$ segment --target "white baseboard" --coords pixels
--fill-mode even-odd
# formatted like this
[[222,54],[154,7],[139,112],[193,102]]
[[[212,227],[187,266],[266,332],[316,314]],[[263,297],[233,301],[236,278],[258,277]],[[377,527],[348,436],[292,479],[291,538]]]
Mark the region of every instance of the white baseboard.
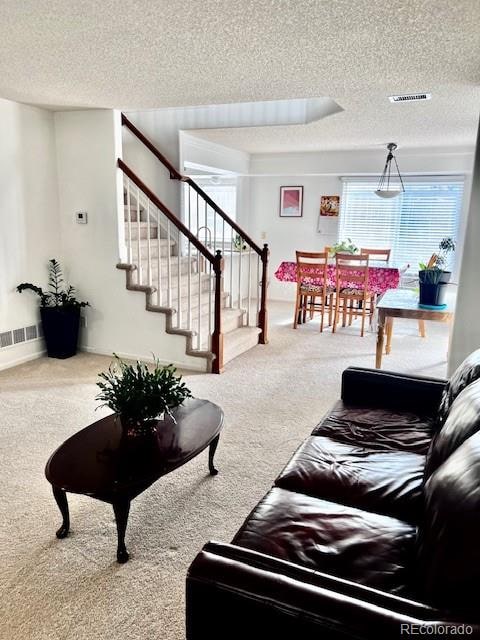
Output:
[[9,360],[6,362],[0,362],[0,371],[8,369],[42,357],[46,354],[46,350],[42,348],[42,350]]
[[[160,364],[165,366],[171,364],[179,369],[205,373],[206,371],[205,364],[202,358],[197,358],[199,361],[198,365],[194,364],[188,366],[184,363],[171,360],[164,360],[160,358],[158,359]],[[153,357],[116,351],[115,353],[122,359],[131,360],[138,360],[150,363],[154,362]],[[79,350],[89,353],[97,355],[109,356],[112,357],[112,351],[103,350],[95,347],[83,346]]]

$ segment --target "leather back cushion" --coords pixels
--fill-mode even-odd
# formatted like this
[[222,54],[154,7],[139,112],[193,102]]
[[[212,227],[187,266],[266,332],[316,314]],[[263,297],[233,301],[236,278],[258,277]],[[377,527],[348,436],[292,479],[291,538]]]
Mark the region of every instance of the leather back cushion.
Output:
[[419,530],[419,565],[426,598],[433,604],[440,607],[478,609],[478,588],[480,578],[480,433],[476,433],[469,438],[434,472],[425,485],[425,519]]
[[440,426],[443,424],[448,415],[451,405],[460,393],[471,383],[480,378],[480,348],[467,357],[459,366],[451,376],[445,390],[444,390],[438,416]]
[[444,424],[440,431],[435,434],[429,449],[425,471],[425,478],[429,477],[453,452],[471,436],[480,430],[480,380],[477,380],[466,387],[455,399],[450,408]]

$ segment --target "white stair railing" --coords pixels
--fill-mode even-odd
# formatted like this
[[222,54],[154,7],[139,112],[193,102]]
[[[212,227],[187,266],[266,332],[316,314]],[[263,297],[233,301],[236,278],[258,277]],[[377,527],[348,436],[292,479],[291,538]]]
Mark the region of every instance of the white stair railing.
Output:
[[212,370],[223,368],[221,325],[221,309],[225,299],[221,287],[223,261],[220,251],[215,254],[196,237],[143,183],[120,159],[118,163],[123,172],[125,233],[127,264],[132,270],[135,286],[146,291],[149,296],[148,308],[153,311],[158,310],[169,314],[174,329],[191,335],[193,348],[199,352],[213,353],[215,358]]

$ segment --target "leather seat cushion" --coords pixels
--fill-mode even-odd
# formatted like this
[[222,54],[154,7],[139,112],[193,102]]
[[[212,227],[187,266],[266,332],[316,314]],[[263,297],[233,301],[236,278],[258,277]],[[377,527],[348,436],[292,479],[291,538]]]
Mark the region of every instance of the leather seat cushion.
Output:
[[466,387],[456,398],[450,407],[445,423],[433,439],[428,455],[425,475],[427,478],[462,444],[471,436],[480,430],[480,380],[476,380]]
[[234,538],[233,543],[316,570],[394,593],[406,593],[411,580],[409,568],[413,562],[415,550],[415,528],[404,522],[387,516],[375,514],[279,488],[273,488],[257,506]]
[[312,435],[319,435],[326,436],[338,441],[379,451],[409,451],[413,453],[426,454],[430,444],[433,432],[433,419],[416,413],[404,411],[398,412],[388,409],[349,405],[340,400],[318,426],[313,430]]
[[441,426],[444,423],[451,406],[458,395],[471,383],[480,378],[480,349],[477,349],[466,358],[459,366],[452,375],[443,393],[442,401],[440,406],[438,419]]
[[277,479],[275,484],[283,488],[304,493],[321,498],[400,518],[416,524],[421,517],[423,504],[422,492],[425,456],[420,454],[402,451],[378,451],[347,443],[338,442],[322,436],[312,436],[304,442]]

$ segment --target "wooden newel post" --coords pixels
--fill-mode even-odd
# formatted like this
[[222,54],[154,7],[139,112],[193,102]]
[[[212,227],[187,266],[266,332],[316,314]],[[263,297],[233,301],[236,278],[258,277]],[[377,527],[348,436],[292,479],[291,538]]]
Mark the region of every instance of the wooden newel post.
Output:
[[258,325],[261,330],[258,340],[259,344],[268,344],[268,324],[267,301],[268,271],[268,267],[269,253],[268,244],[264,244],[261,256],[262,266],[261,289],[261,295],[259,312]]
[[223,344],[222,321],[222,309],[221,305],[222,297],[222,276],[224,263],[221,250],[216,250],[215,260],[213,265],[215,277],[214,296],[214,328],[212,336],[212,351],[215,356],[212,365],[212,373],[220,374],[223,370]]

